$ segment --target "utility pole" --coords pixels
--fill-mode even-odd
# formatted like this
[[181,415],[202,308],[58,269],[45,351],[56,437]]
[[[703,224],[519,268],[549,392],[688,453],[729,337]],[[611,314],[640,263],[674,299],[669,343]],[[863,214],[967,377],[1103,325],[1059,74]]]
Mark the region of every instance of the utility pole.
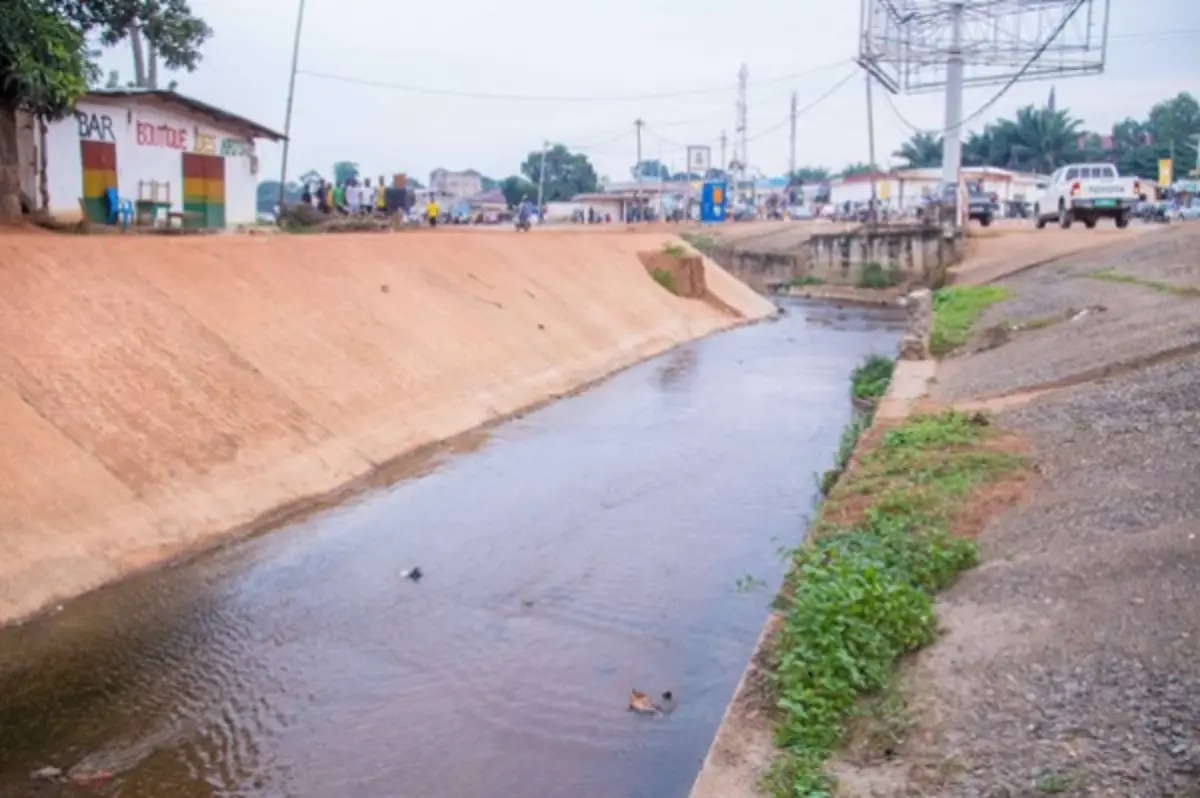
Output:
[[[737,109],[738,115],[736,132],[740,133],[740,158],[739,162],[741,183],[745,181],[748,163],[748,135],[747,131],[748,103],[747,93],[748,87],[748,66],[742,62],[738,75],[738,92]],[[753,188],[752,186],[751,199],[753,203]]]
[[947,81],[945,101],[945,131],[943,135],[943,168],[942,181],[956,185],[956,195],[954,228],[959,231],[965,223],[966,202],[963,188],[960,184],[961,168],[962,121],[964,66],[962,42],[964,26],[965,3],[960,1],[951,4],[951,40],[946,69]]
[[538,206],[539,222],[541,219],[544,196],[544,184],[546,160],[547,151],[549,147],[549,141],[544,141],[541,155],[539,171],[538,192]]
[[720,138],[721,150],[721,159],[720,166],[722,174],[728,176],[728,169],[729,163],[727,160],[727,135],[725,130],[722,130]]
[[636,147],[637,145],[635,168],[635,178],[637,182],[641,183],[642,173],[641,169],[642,157],[642,130],[644,126],[644,120],[639,118],[634,121],[636,132]]
[[797,124],[797,93],[793,91],[790,102],[790,143],[789,166],[789,183],[795,173],[796,169],[796,146]]
[[872,225],[877,221],[877,176],[875,142],[872,87],[873,79],[869,71],[866,74],[866,90],[869,161],[872,170],[871,179],[871,188],[869,212],[869,220]]
[[291,124],[295,86],[304,15],[305,0],[299,0],[288,92],[286,103],[284,138],[282,152],[282,159],[278,198],[279,211],[283,211],[291,128]]

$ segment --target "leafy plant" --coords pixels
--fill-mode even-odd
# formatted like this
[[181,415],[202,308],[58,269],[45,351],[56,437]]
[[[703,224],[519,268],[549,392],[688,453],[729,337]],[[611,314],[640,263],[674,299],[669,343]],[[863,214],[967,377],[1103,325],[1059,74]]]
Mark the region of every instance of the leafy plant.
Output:
[[986,309],[1010,296],[1010,290],[999,286],[955,286],[934,291],[931,342],[931,352],[935,355],[943,355],[967,342],[972,327]]
[[667,243],[662,246],[662,253],[674,258],[679,259],[687,257],[688,253],[686,249],[678,244],[671,243]]
[[[779,604],[784,616],[770,652],[770,673],[778,714],[775,738],[778,754],[762,785],[778,798],[832,796],[833,784],[822,765],[843,739],[847,722],[861,697],[879,695],[888,688],[894,663],[901,656],[933,641],[938,633],[932,605],[934,594],[978,562],[978,549],[973,541],[950,534],[949,520],[968,495],[967,488],[1021,466],[1021,459],[982,446],[992,429],[977,418],[954,412],[916,417],[884,434],[877,448],[860,456],[860,464],[844,488],[847,495],[877,496],[856,521],[838,525],[822,521],[796,553]],[[850,455],[839,450],[839,461],[843,470]],[[843,441],[858,440],[848,429]]]
[[811,274],[806,274],[802,276],[795,278],[791,281],[791,285],[795,287],[799,287],[824,284],[824,280]]
[[872,400],[880,398],[886,393],[893,375],[895,364],[893,360],[878,354],[869,356],[852,372],[851,379],[854,398]]

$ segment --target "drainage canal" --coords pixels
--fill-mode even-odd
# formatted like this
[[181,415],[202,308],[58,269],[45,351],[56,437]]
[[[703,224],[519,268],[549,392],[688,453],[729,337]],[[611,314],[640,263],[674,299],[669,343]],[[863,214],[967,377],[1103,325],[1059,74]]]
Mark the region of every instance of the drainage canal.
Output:
[[[698,341],[642,364],[585,393],[474,436],[474,451],[452,454],[405,481],[298,524],[165,571],[136,578],[71,603],[51,618],[0,633],[0,796],[76,794],[77,786],[31,779],[31,772],[49,766],[100,777],[87,793],[111,796],[453,797],[536,796],[686,796],[746,661],[783,570],[777,549],[798,542],[815,495],[814,473],[828,467],[849,414],[848,373],[867,353],[895,351],[901,322],[894,315],[795,303],[782,319]],[[632,689],[674,692],[679,706],[665,718],[649,719],[625,711]],[[736,583],[747,575],[767,581],[767,588],[747,594]],[[401,572],[419,564],[425,577],[414,583]]]

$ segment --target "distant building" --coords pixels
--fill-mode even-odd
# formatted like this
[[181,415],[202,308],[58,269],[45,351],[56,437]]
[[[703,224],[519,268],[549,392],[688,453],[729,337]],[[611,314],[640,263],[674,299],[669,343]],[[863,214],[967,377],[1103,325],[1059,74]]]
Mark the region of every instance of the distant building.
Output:
[[85,214],[94,222],[104,222],[109,216],[109,191],[134,203],[149,217],[178,216],[185,227],[219,228],[256,222],[259,163],[256,140],[281,141],[284,136],[241,116],[167,89],[94,89],[79,99],[70,115],[49,123],[18,112],[17,143],[20,187],[34,209],[44,209],[64,221]]
[[439,196],[454,200],[467,198],[480,194],[483,190],[483,176],[478,172],[472,169],[461,171],[453,171],[439,168],[434,170],[430,174],[429,189]]

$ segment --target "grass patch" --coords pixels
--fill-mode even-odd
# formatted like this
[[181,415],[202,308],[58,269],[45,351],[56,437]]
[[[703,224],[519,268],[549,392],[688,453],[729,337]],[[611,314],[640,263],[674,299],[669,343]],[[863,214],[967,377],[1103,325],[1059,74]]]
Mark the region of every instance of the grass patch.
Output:
[[852,372],[851,379],[853,396],[858,399],[875,400],[880,398],[886,393],[894,372],[895,362],[890,358],[878,354],[869,356]]
[[1180,286],[1161,281],[1143,279],[1130,275],[1119,273],[1111,269],[1104,269],[1093,272],[1088,275],[1092,278],[1109,282],[1139,286],[1160,292],[1180,296],[1195,297],[1200,296],[1200,288],[1189,286]]
[[876,262],[870,262],[865,264],[858,280],[857,287],[865,289],[884,289],[899,286],[905,281],[905,272],[897,267],[885,269],[882,265]]
[[712,236],[697,233],[687,232],[683,232],[679,236],[703,254],[710,254],[716,247],[716,241]]
[[682,245],[671,243],[667,243],[662,246],[662,253],[676,259],[681,259],[688,256],[688,251]]
[[811,274],[807,274],[800,277],[795,278],[791,281],[790,285],[794,287],[799,287],[820,285],[824,285],[824,280]]
[[833,488],[844,473],[864,430],[870,423],[870,418],[855,418],[843,428],[835,458],[834,467],[824,472],[820,477],[818,486],[822,496],[829,496]]
[[668,269],[656,268],[651,273],[652,278],[662,287],[673,294],[678,294],[677,287],[673,275]]
[[899,694],[892,689],[893,666],[901,656],[933,641],[938,636],[932,596],[979,560],[975,541],[952,533],[952,525],[971,500],[973,490],[986,482],[1000,479],[1025,465],[1022,458],[1002,450],[999,434],[983,418],[952,411],[913,418],[885,432],[831,492],[812,534],[793,555],[793,567],[780,594],[781,624],[769,650],[770,684],[777,711],[775,737],[778,753],[762,785],[775,798],[812,798],[832,795],[833,784],[823,764],[844,741],[849,725],[859,726],[864,712],[879,741],[898,739],[909,722]]
[[966,343],[972,327],[986,309],[1011,295],[1007,288],[996,286],[958,286],[938,290],[934,293],[931,344],[931,352],[936,356],[941,356]]

